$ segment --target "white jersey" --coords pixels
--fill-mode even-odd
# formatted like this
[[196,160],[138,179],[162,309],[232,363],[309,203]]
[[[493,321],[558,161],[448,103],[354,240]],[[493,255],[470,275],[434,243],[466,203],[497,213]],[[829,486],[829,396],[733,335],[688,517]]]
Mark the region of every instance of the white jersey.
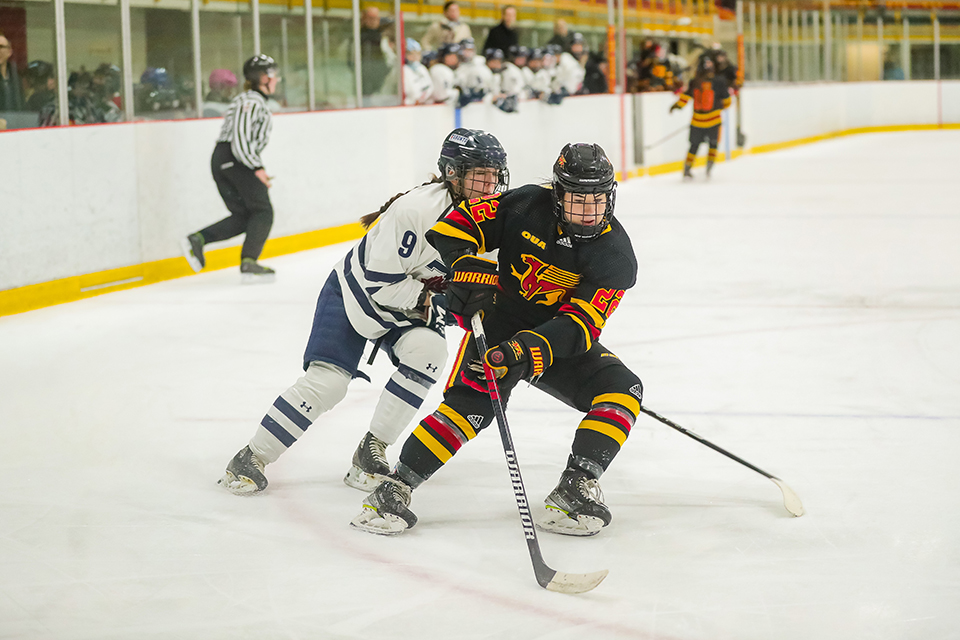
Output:
[[439,276],[445,277],[448,272],[437,251],[425,239],[424,234],[452,208],[452,201],[445,183],[432,183],[414,189],[394,201],[367,232],[363,239],[334,268],[340,282],[346,313],[352,327],[361,335],[373,340],[396,328],[425,325],[416,306],[425,280]]
[[534,78],[530,85],[531,89],[539,93],[543,97],[549,94],[551,90],[553,78],[553,74],[551,70],[546,68],[542,68],[534,74]]
[[481,69],[487,69],[484,56],[475,55],[471,60],[462,62],[456,71],[456,84],[463,90],[473,90],[482,89],[481,85],[482,81],[479,74],[482,74]]
[[419,62],[409,62],[403,66],[404,94],[404,104],[408,105],[427,104],[433,101],[433,82],[429,71],[424,65]]
[[536,73],[528,67],[523,67],[521,70],[523,74],[525,86],[524,89],[523,97],[526,98],[532,97],[533,93]]
[[454,102],[458,96],[458,92],[456,88],[455,75],[455,71],[443,63],[439,63],[432,66],[429,70],[433,84],[433,96],[436,103],[445,103]]
[[585,70],[580,64],[574,56],[567,52],[563,52],[560,57],[556,69],[556,74],[553,84],[553,91],[559,91],[561,87],[566,89],[568,93],[572,95],[577,93],[581,88],[585,74]]
[[522,69],[511,62],[506,62],[500,75],[500,92],[507,96],[526,97],[523,95],[527,83],[526,83]]

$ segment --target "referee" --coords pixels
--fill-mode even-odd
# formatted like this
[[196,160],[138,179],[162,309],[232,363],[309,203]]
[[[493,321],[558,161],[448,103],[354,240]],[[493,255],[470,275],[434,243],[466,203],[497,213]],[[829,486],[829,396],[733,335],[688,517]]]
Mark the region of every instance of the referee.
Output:
[[243,283],[272,282],[275,276],[274,270],[257,262],[272,226],[274,212],[267,192],[272,183],[264,168],[260,155],[268,142],[272,126],[272,116],[266,104],[267,98],[274,93],[280,79],[277,74],[278,66],[273,58],[260,54],[244,62],[245,90],[231,102],[225,114],[225,119],[211,159],[212,175],[230,216],[186,237],[182,242],[184,254],[192,269],[197,273],[205,267],[204,244],[230,239],[242,233],[246,234],[241,253],[241,279]]

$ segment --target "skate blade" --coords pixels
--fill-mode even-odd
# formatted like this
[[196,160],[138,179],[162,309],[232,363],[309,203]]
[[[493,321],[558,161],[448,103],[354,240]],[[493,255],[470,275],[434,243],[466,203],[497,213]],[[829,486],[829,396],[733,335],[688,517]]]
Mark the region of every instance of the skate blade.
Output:
[[373,492],[386,477],[379,474],[372,474],[364,472],[357,466],[352,466],[342,481],[349,487],[363,491],[368,494]]
[[275,282],[275,274],[257,275],[259,274],[241,273],[241,284],[267,284]]
[[391,514],[386,514],[382,517],[374,510],[365,506],[362,512],[351,521],[350,526],[366,532],[378,535],[398,535],[407,529],[407,523],[401,518]]
[[592,516],[581,515],[575,520],[571,518],[564,512],[554,509],[546,508],[544,513],[535,522],[537,528],[543,531],[564,535],[585,537],[596,535],[603,527],[603,520]]
[[217,483],[235,495],[242,496],[250,496],[260,493],[263,489],[259,489],[254,481],[244,476],[236,476],[228,470],[223,477]]
[[199,273],[203,267],[197,257],[193,253],[191,244],[188,239],[184,238],[181,241],[181,246],[183,254],[189,265],[195,273]]

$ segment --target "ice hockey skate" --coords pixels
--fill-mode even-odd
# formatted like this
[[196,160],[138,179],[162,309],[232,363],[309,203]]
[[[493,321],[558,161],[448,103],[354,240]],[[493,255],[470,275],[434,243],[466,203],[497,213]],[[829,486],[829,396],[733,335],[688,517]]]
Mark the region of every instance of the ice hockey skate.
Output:
[[241,277],[242,284],[271,283],[275,281],[275,271],[271,268],[262,265],[251,258],[243,258],[240,265]]
[[711,174],[713,169],[714,163],[713,161],[708,161],[706,165],[706,177],[708,180],[711,176]]
[[390,473],[389,464],[384,453],[388,444],[371,433],[367,432],[353,455],[352,466],[344,478],[344,482],[347,486],[370,493],[374,491],[384,478]]
[[189,235],[181,240],[181,247],[185,258],[194,272],[200,272],[205,266],[205,259],[203,251],[204,243],[203,236],[198,232]]
[[396,535],[416,525],[417,517],[408,507],[412,497],[412,488],[401,480],[387,476],[363,502],[363,511],[350,522],[351,526],[373,534],[384,535]]
[[692,181],[694,177],[691,170],[693,168],[689,165],[685,165],[684,167],[682,179],[684,181]]
[[263,472],[265,464],[251,450],[249,446],[244,446],[227,465],[225,474],[217,483],[236,495],[246,496],[258,494],[267,487],[268,482]]
[[593,536],[612,521],[612,516],[608,508],[602,502],[603,498],[598,481],[580,469],[568,468],[562,474],[557,486],[545,500],[545,508],[535,522],[540,530],[566,535],[581,536]]

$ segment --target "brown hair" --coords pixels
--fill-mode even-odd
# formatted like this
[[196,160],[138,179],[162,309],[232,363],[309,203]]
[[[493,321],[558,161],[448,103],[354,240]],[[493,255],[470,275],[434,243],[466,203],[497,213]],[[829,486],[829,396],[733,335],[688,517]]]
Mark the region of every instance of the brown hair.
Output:
[[[359,221],[365,230],[370,228],[373,224],[389,207],[394,201],[413,190],[411,189],[406,192],[402,192],[395,195],[382,205],[379,210],[362,216]],[[419,186],[425,186],[431,184],[442,183],[443,179],[434,175],[431,180]]]

